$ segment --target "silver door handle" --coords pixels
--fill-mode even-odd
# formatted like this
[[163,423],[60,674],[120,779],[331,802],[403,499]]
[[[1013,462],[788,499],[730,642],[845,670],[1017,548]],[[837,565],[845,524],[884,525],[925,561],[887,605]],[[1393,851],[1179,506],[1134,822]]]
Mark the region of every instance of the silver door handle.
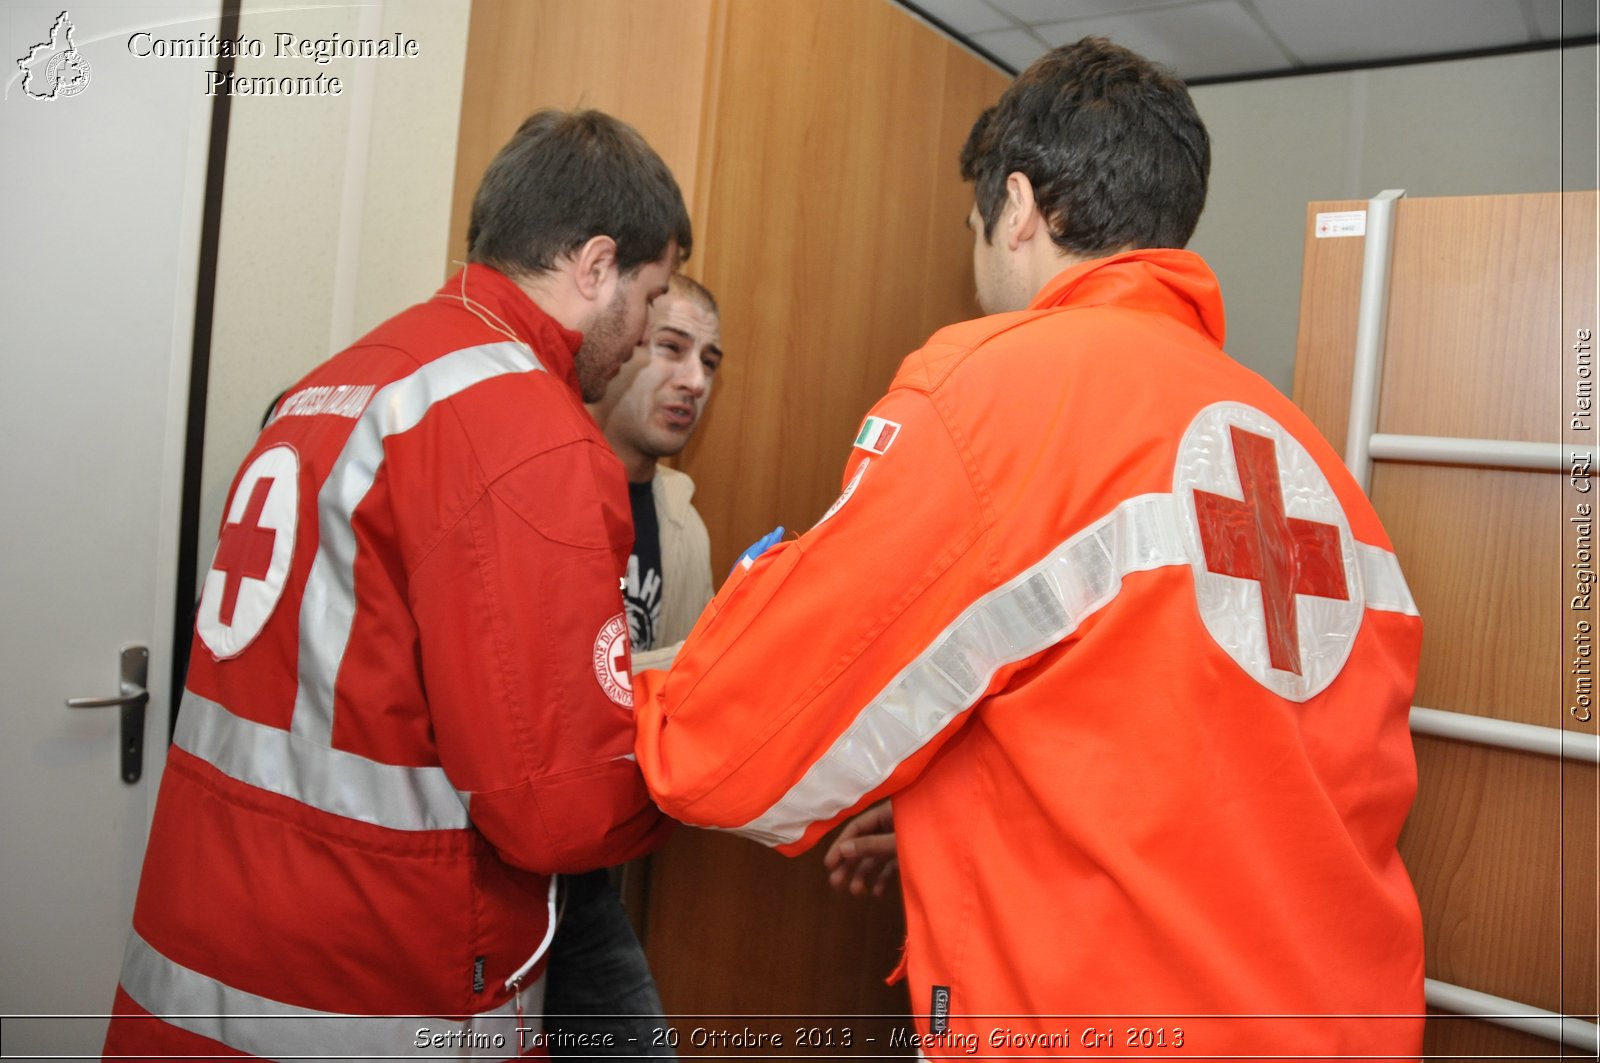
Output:
[[148,649],[141,645],[127,645],[122,648],[120,655],[120,695],[106,697],[79,697],[65,699],[67,707],[74,709],[117,708],[121,709],[121,777],[127,784],[137,782],[142,773],[142,754],[145,708],[150,699],[146,686],[148,675]]
[[123,695],[103,698],[79,697],[66,699],[66,705],[71,708],[84,709],[131,706],[147,704],[149,697],[148,692],[142,688],[135,687],[126,691]]

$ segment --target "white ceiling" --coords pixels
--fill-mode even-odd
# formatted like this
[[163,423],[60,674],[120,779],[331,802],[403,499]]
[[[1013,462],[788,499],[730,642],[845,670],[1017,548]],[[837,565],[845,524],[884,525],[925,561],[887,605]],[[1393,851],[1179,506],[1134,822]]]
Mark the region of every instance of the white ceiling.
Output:
[[1051,47],[1089,36],[1104,36],[1170,68],[1186,81],[1219,80],[1329,68],[1360,66],[1495,50],[1548,46],[1557,40],[1594,39],[1600,0],[898,0],[902,4],[1017,72]]

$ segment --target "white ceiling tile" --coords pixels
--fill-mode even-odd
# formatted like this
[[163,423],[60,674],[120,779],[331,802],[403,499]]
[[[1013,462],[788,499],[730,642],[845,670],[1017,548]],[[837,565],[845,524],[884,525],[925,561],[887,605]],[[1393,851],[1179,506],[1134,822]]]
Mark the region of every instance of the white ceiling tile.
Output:
[[1167,67],[1185,80],[1286,69],[1292,62],[1254,20],[1235,0],[1205,0],[1205,2],[1077,19],[1036,27],[1038,33],[1052,46],[1069,43],[1085,36],[1103,36]]
[[1559,38],[1592,38],[1596,32],[1597,0],[924,0],[910,0],[928,7],[929,13],[962,32],[1003,61],[1022,69],[1043,50],[1021,27],[1025,25],[1051,46],[1094,34],[1107,36],[1172,68],[1187,79],[1288,71],[1300,66],[1355,65],[1487,49],[1523,46]]
[[1172,6],[1185,0],[989,0],[997,7],[1005,11],[1020,23],[1034,25],[1109,14],[1117,14],[1153,7]]
[[1284,45],[1306,65],[1340,64],[1438,54],[1530,43],[1531,33],[1521,4],[1506,0],[1384,0],[1253,0],[1255,7]]
[[1034,36],[1024,31],[1014,29],[973,35],[973,42],[1005,63],[1021,71],[1047,49]]
[[1014,28],[1013,23],[1003,14],[982,0],[909,0],[910,5],[958,32],[965,34],[973,34],[1004,29]]

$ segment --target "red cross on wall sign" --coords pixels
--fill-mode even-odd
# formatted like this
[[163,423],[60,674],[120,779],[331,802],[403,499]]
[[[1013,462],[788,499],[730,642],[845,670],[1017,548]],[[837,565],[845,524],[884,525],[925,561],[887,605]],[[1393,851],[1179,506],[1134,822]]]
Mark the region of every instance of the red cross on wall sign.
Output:
[[1213,573],[1260,582],[1270,663],[1273,668],[1301,675],[1297,595],[1311,595],[1339,600],[1349,599],[1337,526],[1286,515],[1274,439],[1229,425],[1242,500],[1195,488],[1195,510],[1207,568]]
[[240,521],[226,524],[221,534],[212,567],[226,575],[226,583],[219,609],[219,620],[226,625],[232,625],[242,580],[246,578],[263,580],[268,576],[277,532],[261,525],[261,515],[275,479],[263,477],[254,483],[244,514]]

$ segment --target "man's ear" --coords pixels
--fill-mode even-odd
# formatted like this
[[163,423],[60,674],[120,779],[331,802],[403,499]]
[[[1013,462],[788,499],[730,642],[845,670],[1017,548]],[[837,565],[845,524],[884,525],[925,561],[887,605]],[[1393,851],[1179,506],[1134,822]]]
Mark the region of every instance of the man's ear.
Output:
[[618,276],[616,242],[611,236],[598,235],[591,238],[581,246],[573,257],[574,283],[585,299],[592,301],[603,301],[609,298],[608,289]]
[[1007,175],[1005,187],[1006,199],[1001,221],[1008,248],[1014,251],[1024,242],[1031,240],[1040,230],[1044,223],[1037,204],[1030,179],[1018,170]]

